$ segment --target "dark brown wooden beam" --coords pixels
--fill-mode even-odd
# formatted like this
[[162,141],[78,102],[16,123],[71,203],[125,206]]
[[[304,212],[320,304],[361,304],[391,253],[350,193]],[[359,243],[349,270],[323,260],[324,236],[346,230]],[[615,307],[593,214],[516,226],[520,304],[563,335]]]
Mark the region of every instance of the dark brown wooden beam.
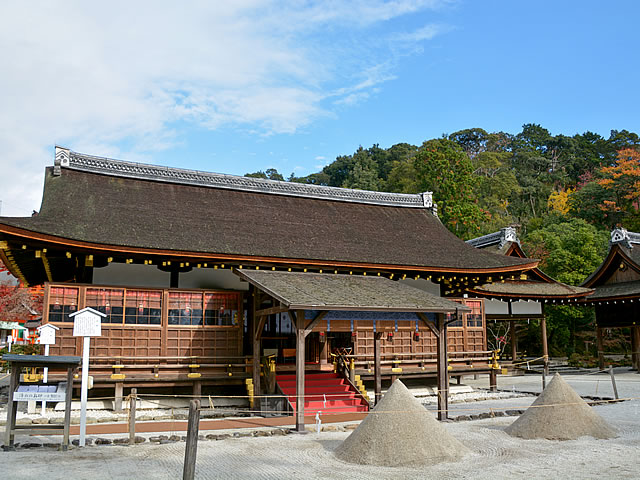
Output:
[[260,346],[261,330],[258,329],[259,320],[255,313],[258,300],[258,290],[254,287],[250,285],[250,292],[252,304],[252,322],[253,332],[251,336],[252,340],[253,364],[252,374],[254,394],[254,410],[260,410],[260,396],[261,392],[260,377]]
[[437,338],[437,374],[438,396],[438,420],[446,420],[448,417],[448,399],[449,381],[447,353],[447,338],[444,314],[437,313],[437,319],[438,329],[440,333]]
[[283,306],[275,306],[273,307],[257,310],[256,313],[259,316],[265,315],[264,316],[286,312],[288,311],[288,308]]
[[603,327],[596,327],[596,333],[598,360],[598,365],[600,370],[604,370],[605,362],[604,356],[603,335]]
[[382,398],[381,389],[381,342],[382,332],[374,332],[374,380],[375,402],[376,406]]
[[304,314],[304,310],[298,310],[296,313],[296,396],[296,430],[299,432],[305,432],[304,410],[305,396],[305,345]]
[[541,333],[542,344],[543,362],[543,367],[545,376],[549,374],[549,363],[548,346],[547,333],[546,322],[546,318],[547,317],[543,316],[540,321]]
[[421,312],[417,312],[417,315],[420,319],[431,331],[438,339],[440,333],[439,332],[435,324],[431,321],[428,318],[425,314]]
[[511,334],[511,345],[512,361],[514,362],[516,361],[517,353],[517,342],[516,323],[514,320],[510,320],[509,322]]
[[323,311],[319,313],[318,313],[315,318],[308,323],[304,329],[305,331],[305,337],[308,335],[315,326],[319,322],[326,316],[327,312],[328,311]]
[[635,325],[631,327],[632,349],[632,366],[634,366],[636,370],[640,373],[640,326]]
[[255,318],[256,326],[255,337],[256,341],[261,339],[264,328],[264,326],[268,317],[268,316],[264,315],[262,316],[256,316]]

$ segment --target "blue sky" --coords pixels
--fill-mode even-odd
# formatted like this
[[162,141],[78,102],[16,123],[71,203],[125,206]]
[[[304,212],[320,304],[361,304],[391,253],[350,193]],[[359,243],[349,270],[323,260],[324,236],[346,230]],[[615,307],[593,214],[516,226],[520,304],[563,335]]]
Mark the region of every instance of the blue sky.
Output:
[[248,0],[229,2],[190,2],[187,8],[169,1],[111,2],[95,3],[63,0],[57,3],[8,1],[0,3],[0,16],[8,20],[0,33],[0,60],[5,67],[0,80],[0,146],[3,150],[0,195],[3,215],[27,215],[40,204],[44,166],[52,164],[55,143],[80,152],[136,161],[235,174],[275,168],[285,175],[304,175],[317,171],[336,157],[376,143],[385,148],[400,142],[416,143],[471,126],[516,134],[524,123],[539,123],[554,133],[571,135],[589,130],[608,137],[611,128],[640,132],[637,84],[639,43],[636,23],[640,10],[638,1],[581,1],[450,0],[325,2]]

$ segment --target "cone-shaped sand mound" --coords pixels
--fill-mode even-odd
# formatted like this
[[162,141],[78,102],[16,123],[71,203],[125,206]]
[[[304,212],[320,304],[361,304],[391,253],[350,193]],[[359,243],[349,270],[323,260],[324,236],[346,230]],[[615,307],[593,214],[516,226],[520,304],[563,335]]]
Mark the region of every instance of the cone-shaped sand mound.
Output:
[[455,461],[468,452],[465,446],[449,434],[445,428],[419,402],[404,385],[401,381],[396,380],[378,404],[336,451],[336,456],[342,460],[352,463],[385,466],[424,466],[446,461]]
[[573,440],[585,435],[600,439],[612,438],[616,436],[615,430],[606,423],[562,378],[557,372],[539,397],[516,421],[504,430],[510,435],[527,439],[540,438],[555,440]]

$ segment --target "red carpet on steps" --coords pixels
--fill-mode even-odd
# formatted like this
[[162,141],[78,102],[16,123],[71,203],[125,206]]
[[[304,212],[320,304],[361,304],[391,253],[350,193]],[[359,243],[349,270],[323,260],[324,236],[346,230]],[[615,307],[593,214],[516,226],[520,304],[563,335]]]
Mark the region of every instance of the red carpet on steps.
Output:
[[[365,412],[369,409],[358,391],[351,386],[344,378],[334,373],[316,373],[305,375],[305,415],[314,414],[319,411],[323,414],[342,413]],[[284,375],[277,375],[276,380],[282,391],[288,398],[295,411],[296,407],[296,378],[294,373]]]

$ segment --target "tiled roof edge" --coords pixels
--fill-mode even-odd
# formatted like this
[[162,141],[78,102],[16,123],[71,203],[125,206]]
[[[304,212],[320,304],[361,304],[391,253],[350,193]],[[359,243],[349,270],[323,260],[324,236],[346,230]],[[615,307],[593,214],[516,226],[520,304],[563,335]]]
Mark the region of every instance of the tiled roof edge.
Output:
[[516,229],[513,227],[505,227],[496,232],[472,239],[465,242],[477,248],[485,248],[485,247],[497,244],[500,249],[507,242],[514,242],[519,243]]
[[610,242],[611,245],[617,244],[621,244],[627,248],[633,248],[633,245],[640,244],[640,233],[630,232],[625,229],[620,227],[616,227],[611,233],[611,237]]
[[419,194],[409,194],[380,192],[286,182],[168,167],[117,160],[78,153],[65,148],[56,146],[54,166],[54,175],[59,175],[62,167],[86,172],[137,179],[253,192],[339,201],[399,207],[424,208],[437,215],[436,206],[432,199],[432,191]]

